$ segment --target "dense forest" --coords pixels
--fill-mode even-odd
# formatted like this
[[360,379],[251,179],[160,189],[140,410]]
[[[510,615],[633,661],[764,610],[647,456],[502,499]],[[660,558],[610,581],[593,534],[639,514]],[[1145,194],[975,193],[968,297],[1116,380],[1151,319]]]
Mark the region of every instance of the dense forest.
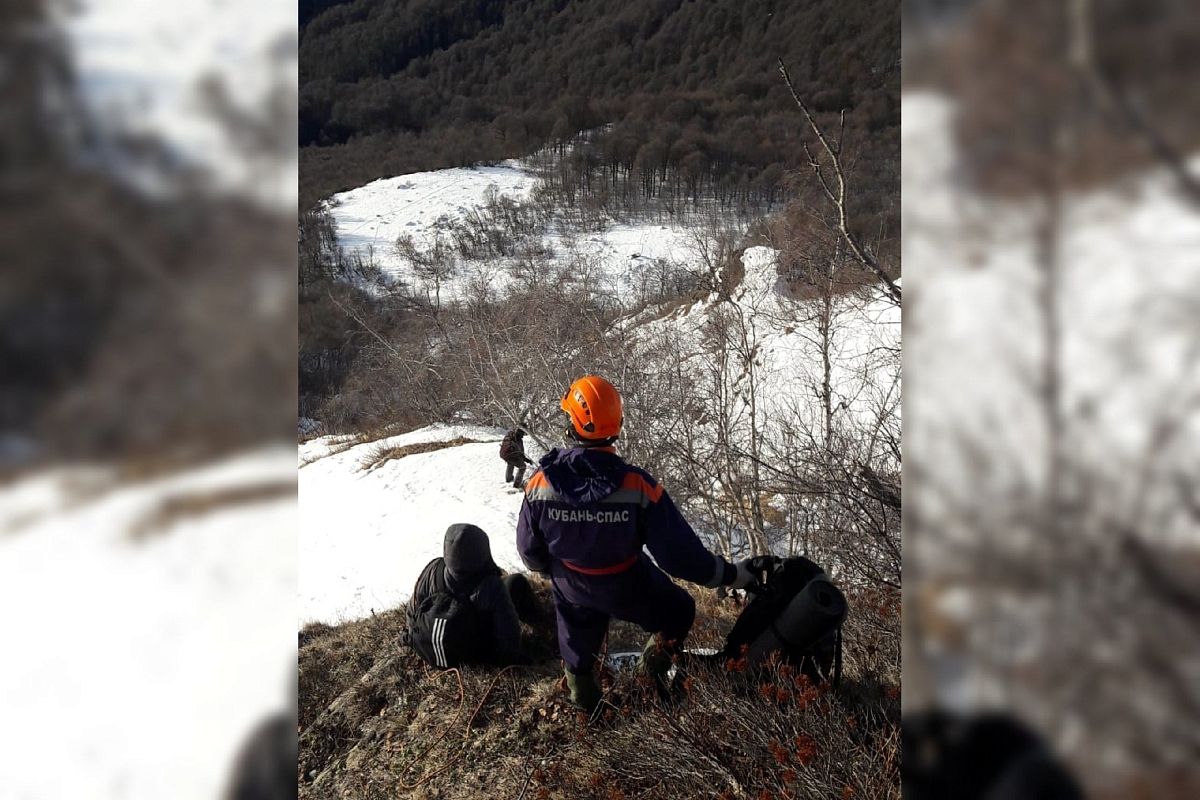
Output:
[[525,155],[547,145],[576,144],[571,174],[583,185],[616,187],[627,194],[652,194],[665,185],[683,199],[708,195],[726,204],[771,205],[785,198],[789,171],[804,165],[799,120],[777,72],[777,59],[786,61],[803,94],[832,127],[845,110],[847,153],[853,153],[858,208],[877,212],[869,224],[878,229],[877,213],[897,193],[899,172],[899,17],[894,4],[873,0],[815,0],[805,3],[772,0],[616,0],[599,4],[571,0],[310,0],[301,2],[299,142],[301,149],[301,203],[304,210],[328,195],[386,176]]
[[[399,340],[427,349],[443,322],[410,295],[369,296],[345,278],[371,269],[340,254],[332,220],[318,205],[331,195],[382,177],[538,154],[532,161],[542,180],[534,202],[516,216],[546,221],[571,216],[601,221],[633,216],[663,222],[701,210],[710,229],[735,216],[750,224],[771,213],[777,233],[761,241],[781,249],[781,267],[790,275],[826,245],[827,228],[812,211],[825,208],[802,143],[816,144],[778,71],[781,58],[821,126],[843,143],[841,152],[851,183],[849,224],[898,275],[899,103],[899,15],[895,5],[876,0],[789,2],[774,0],[617,0],[604,4],[570,0],[445,0],[307,0],[300,3],[300,412],[333,426],[368,427],[402,419],[411,425],[453,411],[446,386],[434,391],[437,403],[416,403],[416,381],[405,378],[406,398],[377,399],[380,365],[363,355],[387,339],[383,363],[394,361]],[[681,295],[703,288],[694,275],[666,273]],[[553,273],[541,257],[534,272]]]

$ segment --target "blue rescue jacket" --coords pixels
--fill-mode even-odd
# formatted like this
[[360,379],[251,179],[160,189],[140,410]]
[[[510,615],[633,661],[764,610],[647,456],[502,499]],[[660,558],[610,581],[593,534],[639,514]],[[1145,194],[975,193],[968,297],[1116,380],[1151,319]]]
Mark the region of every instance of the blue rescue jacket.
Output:
[[522,560],[531,571],[550,574],[556,564],[580,575],[614,575],[630,568],[643,557],[644,546],[663,570],[677,578],[711,587],[732,583],[737,569],[719,555],[710,554],[665,491],[650,474],[623,461],[612,448],[588,448],[552,449],[540,462],[538,471],[528,481],[517,527],[517,547]]

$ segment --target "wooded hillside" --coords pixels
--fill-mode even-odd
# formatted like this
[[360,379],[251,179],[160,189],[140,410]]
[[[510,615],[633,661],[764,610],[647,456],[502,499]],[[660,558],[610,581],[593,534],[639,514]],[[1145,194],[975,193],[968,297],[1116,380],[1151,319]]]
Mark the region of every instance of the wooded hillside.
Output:
[[815,110],[835,125],[838,112],[846,111],[847,152],[853,152],[859,208],[877,209],[896,192],[899,173],[899,14],[895,4],[872,0],[817,0],[813,2],[636,0],[591,3],[578,0],[353,0],[301,2],[300,87],[301,204],[306,208],[328,195],[380,177],[516,156],[593,131],[579,159],[593,161],[580,171],[611,179],[620,173],[674,180],[728,201],[763,203],[781,199],[787,171],[803,165],[799,122],[775,67],[782,57]]

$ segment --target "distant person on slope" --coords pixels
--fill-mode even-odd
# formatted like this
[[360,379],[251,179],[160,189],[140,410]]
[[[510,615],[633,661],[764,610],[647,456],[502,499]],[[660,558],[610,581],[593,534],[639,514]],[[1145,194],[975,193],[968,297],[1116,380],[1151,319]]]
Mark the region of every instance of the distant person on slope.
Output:
[[521,663],[519,619],[531,620],[536,617],[536,603],[531,586],[523,575],[504,575],[492,558],[488,535],[474,524],[455,524],[446,529],[443,556],[430,562],[418,578],[407,611],[408,628],[406,642],[431,665],[444,668],[468,664],[490,664],[503,665]]
[[501,441],[500,450],[500,456],[506,463],[505,483],[510,484],[515,488],[521,489],[527,464],[533,465],[533,461],[527,457],[524,450],[523,441],[526,432],[518,427],[508,432]]
[[[648,472],[622,461],[613,448],[623,425],[622,400],[615,386],[600,376],[586,376],[572,383],[559,404],[570,420],[567,435],[573,446],[548,452],[527,484],[517,529],[518,551],[527,568],[550,576],[557,618],[558,639],[571,700],[590,712],[602,697],[593,667],[611,617],[633,622],[651,634],[638,666],[661,682],[694,623],[695,605],[691,596],[667,575],[710,587],[727,586],[742,588],[753,580],[747,560],[734,565],[707,550],[664,490]],[[657,567],[643,551],[644,545],[655,558]]]

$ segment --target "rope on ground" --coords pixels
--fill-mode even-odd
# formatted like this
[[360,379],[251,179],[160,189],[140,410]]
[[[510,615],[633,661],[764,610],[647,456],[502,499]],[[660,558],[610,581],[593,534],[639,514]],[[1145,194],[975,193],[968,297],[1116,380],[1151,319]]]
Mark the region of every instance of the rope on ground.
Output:
[[[451,728],[447,726],[445,730],[432,741],[426,748],[411,759],[400,772],[399,776],[405,775],[415,764],[426,756],[449,732]],[[463,684],[461,674],[458,669],[453,668],[436,674],[434,678],[452,674],[456,676],[459,692],[459,705],[454,718],[456,722],[465,707],[465,688]],[[406,789],[416,788],[423,784],[419,783],[410,788],[405,786]]]
[[[406,792],[410,792],[424,785],[453,766],[466,753],[466,745],[474,722],[501,677],[514,668],[515,664],[504,668],[495,675],[469,718],[463,736],[463,743],[458,752],[440,767],[413,784],[402,784],[400,788]],[[417,761],[422,760],[438,743],[444,739],[457,721],[465,706],[465,691],[460,673],[456,668],[440,674],[456,673],[460,694],[460,704],[453,721],[445,729],[427,748],[411,760],[398,775],[402,776],[407,773]]]

